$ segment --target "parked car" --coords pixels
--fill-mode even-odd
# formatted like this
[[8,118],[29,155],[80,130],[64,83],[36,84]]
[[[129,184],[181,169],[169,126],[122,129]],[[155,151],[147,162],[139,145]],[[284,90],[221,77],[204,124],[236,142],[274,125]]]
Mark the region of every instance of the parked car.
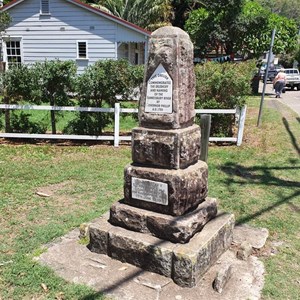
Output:
[[[268,74],[267,81],[273,81],[279,71],[282,67],[281,65],[276,65],[272,64],[269,68],[268,70]],[[263,81],[264,81],[264,79],[266,71],[266,66],[262,66],[260,70],[260,76]]]
[[300,77],[299,70],[294,68],[288,68],[283,71],[286,73],[286,87],[290,87],[293,90],[296,86],[297,90],[300,90]]

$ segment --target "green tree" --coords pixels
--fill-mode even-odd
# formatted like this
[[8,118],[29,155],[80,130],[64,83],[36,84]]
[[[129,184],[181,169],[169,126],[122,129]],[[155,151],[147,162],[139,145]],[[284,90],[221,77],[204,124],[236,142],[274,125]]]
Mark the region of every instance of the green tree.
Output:
[[[32,97],[34,98],[36,102],[41,102],[47,101],[52,106],[68,105],[70,101],[69,94],[74,88],[74,82],[77,68],[75,63],[72,61],[68,61],[50,60],[52,61],[36,62],[32,67],[32,71],[34,72],[33,83],[34,86],[31,92]],[[51,120],[52,134],[56,134],[56,112],[51,110]]]
[[209,52],[213,49],[217,50],[222,46],[228,55],[233,52],[236,23],[235,23],[242,9],[243,0],[221,0],[219,1],[214,1],[206,2],[205,6],[191,12],[185,26],[185,28],[190,35],[196,46],[201,49],[203,53]]
[[246,58],[258,57],[263,53],[269,49],[272,30],[276,27],[276,37],[273,52],[277,54],[289,52],[293,51],[297,43],[297,34],[298,32],[297,25],[294,21],[270,12],[254,1],[239,2],[240,7],[236,7],[233,12],[230,7],[234,6],[234,2],[229,1],[227,6],[218,7],[214,0],[214,6],[211,2],[206,8],[201,8],[191,12],[190,16],[186,23],[186,29],[190,35],[195,45],[201,49],[203,53],[222,47],[224,48],[227,54],[239,51]]
[[[28,99],[32,89],[31,73],[29,68],[25,65],[12,65],[7,71],[0,73],[1,81],[1,92],[3,96],[2,101],[6,104],[12,104],[24,99]],[[5,132],[11,132],[11,110],[5,110]]]
[[[3,61],[2,54],[2,48],[1,46],[2,42],[2,38],[5,33],[6,28],[8,27],[12,19],[11,19],[10,15],[6,12],[4,12],[0,11],[0,62]],[[1,67],[0,70],[1,72]]]
[[[247,97],[251,92],[251,84],[253,76],[256,71],[256,66],[253,60],[237,64],[227,63],[222,64],[214,62],[208,62],[204,64],[199,64],[195,67],[196,83],[196,108],[223,109],[230,109],[235,107],[244,105]],[[212,118],[211,133],[215,136],[232,136],[233,132],[234,116],[230,115],[213,115]]]
[[298,67],[300,63],[300,47],[298,44],[298,47],[296,51],[295,52],[295,59],[298,63]]
[[[131,66],[127,60],[102,60],[91,66],[90,66],[79,76],[76,84],[78,96],[79,105],[85,107],[97,107],[101,108],[106,107],[113,107],[116,102],[120,100],[128,100],[133,94],[134,89],[141,84],[143,77],[143,66]],[[102,134],[104,128],[112,122],[112,115],[108,113],[90,113],[80,112],[75,120],[69,123],[64,132],[68,133],[97,135]]]
[[101,0],[96,3],[91,5],[103,9],[108,12],[116,16],[133,23],[143,28],[150,30],[154,30],[162,26],[170,24],[171,14],[171,9],[170,0]]
[[10,15],[6,12],[4,12],[0,11],[0,33],[4,32],[7,27],[8,27],[11,21],[11,19]]
[[300,25],[300,0],[257,0],[258,4],[259,3],[267,9],[274,13],[278,14],[285,17],[289,19],[293,19],[297,24],[299,27]]
[[172,0],[171,4],[173,13],[172,21],[172,25],[183,29],[186,21],[189,15],[190,11],[197,9],[203,6],[205,1],[195,0]]

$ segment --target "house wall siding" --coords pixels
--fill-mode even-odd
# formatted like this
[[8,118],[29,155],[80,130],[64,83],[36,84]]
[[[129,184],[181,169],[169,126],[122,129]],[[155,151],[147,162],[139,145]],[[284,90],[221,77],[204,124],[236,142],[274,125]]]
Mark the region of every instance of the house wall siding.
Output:
[[[145,40],[144,35],[125,28],[119,24],[64,0],[50,0],[50,15],[40,15],[40,0],[26,0],[9,9],[9,13],[13,20],[10,27],[7,30],[7,34],[12,37],[22,37],[22,42],[23,62],[28,64],[47,59],[76,60],[78,67],[78,73],[81,73],[85,67],[92,64],[101,59],[115,59],[117,56],[117,45],[118,37],[122,37],[122,40],[141,41]],[[88,59],[77,59],[77,40],[87,41],[88,47]]]

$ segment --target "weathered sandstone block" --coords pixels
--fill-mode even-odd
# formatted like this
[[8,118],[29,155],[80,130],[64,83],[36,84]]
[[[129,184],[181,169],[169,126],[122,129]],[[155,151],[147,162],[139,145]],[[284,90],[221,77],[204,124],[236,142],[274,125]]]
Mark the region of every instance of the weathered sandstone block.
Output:
[[166,214],[179,216],[184,214],[189,210],[198,206],[206,198],[208,190],[208,168],[206,163],[202,161],[198,161],[197,163],[185,169],[174,170],[153,168],[130,165],[125,168],[124,193],[124,203],[146,209]]
[[95,252],[100,254],[104,254],[108,255],[108,247],[109,235],[109,231],[115,227],[107,221],[109,214],[107,213],[102,216],[96,221],[90,224],[89,225],[89,235],[90,241],[88,247],[92,252]]
[[196,285],[198,281],[205,273],[229,247],[232,241],[234,222],[234,215],[224,213],[220,214],[206,225],[201,232],[197,233],[190,241],[188,244],[180,245],[177,246],[174,251],[173,264],[173,279],[175,283],[181,286],[192,287]]
[[192,125],[194,121],[195,112],[194,108],[195,100],[195,80],[193,60],[193,46],[188,34],[179,28],[167,26],[153,32],[149,44],[149,53],[139,111],[139,119],[141,127],[168,129],[173,129],[186,127]]
[[145,270],[161,274],[167,277],[171,277],[172,271],[172,261],[174,244],[156,238],[152,236],[131,231],[116,226],[115,230],[110,231],[109,236],[109,253],[112,258],[138,266]]
[[[185,287],[193,287],[201,278],[209,267],[214,264],[221,254],[225,252],[231,244],[232,238],[232,232],[234,224],[234,219],[233,215],[227,214],[220,214],[209,222],[208,222],[201,232],[195,234],[189,242],[185,244],[176,244],[162,240],[148,234],[131,231],[126,229],[109,224],[105,218],[102,218],[95,223],[90,225],[90,243],[89,247],[93,252],[102,253],[102,236],[106,236],[107,254],[112,258],[138,266],[146,270],[164,275],[171,278],[179,285]],[[101,235],[97,234],[102,231]]]
[[199,126],[195,125],[183,129],[173,130],[167,130],[157,129],[157,130],[140,127],[132,130],[132,159],[134,163],[165,168],[178,169],[182,169],[194,164],[199,160],[200,152],[200,143],[201,135]]
[[111,206],[110,211],[110,217],[109,221],[114,225],[123,227],[135,231],[151,234],[162,239],[177,243],[187,243],[197,232],[201,231],[205,224],[216,216],[217,212],[217,201],[213,198],[206,198],[205,201],[198,205],[198,207],[192,211],[182,216],[172,216],[149,211],[144,209],[138,208],[122,203],[122,201],[118,202]]

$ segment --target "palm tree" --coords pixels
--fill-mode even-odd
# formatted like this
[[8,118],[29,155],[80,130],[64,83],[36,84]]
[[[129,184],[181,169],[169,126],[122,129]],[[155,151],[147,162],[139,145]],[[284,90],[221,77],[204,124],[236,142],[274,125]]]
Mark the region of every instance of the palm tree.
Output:
[[116,16],[128,21],[148,30],[152,31],[162,26],[170,25],[170,22],[172,10],[171,1],[169,0],[100,0],[95,4],[90,4],[93,6],[101,9]]

